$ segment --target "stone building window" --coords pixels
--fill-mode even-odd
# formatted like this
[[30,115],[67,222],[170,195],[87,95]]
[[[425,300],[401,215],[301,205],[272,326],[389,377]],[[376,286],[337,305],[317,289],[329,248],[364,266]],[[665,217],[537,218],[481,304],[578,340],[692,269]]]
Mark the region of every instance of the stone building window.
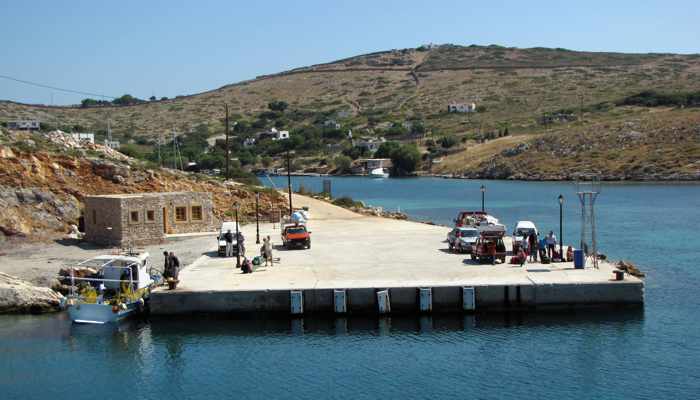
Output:
[[139,212],[137,211],[131,211],[130,214],[130,222],[134,223],[138,223],[139,221]]
[[187,221],[187,207],[182,206],[180,207],[176,207],[175,210],[175,220],[178,222],[183,222]]
[[147,210],[146,213],[146,221],[149,222],[155,222],[155,211],[153,210]]
[[194,221],[200,221],[203,219],[202,208],[201,206],[192,206],[191,209],[191,219]]

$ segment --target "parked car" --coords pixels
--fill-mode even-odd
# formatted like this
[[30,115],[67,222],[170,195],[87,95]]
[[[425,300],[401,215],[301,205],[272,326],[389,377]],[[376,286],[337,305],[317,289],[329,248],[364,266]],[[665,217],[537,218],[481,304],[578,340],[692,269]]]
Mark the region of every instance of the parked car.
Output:
[[222,257],[226,255],[226,241],[224,235],[230,230],[233,235],[233,251],[236,256],[238,249],[236,235],[236,222],[226,221],[222,223],[217,236],[218,248],[218,255]]
[[310,232],[305,225],[299,224],[285,226],[282,231],[282,237],[283,245],[288,249],[294,248],[294,247],[310,249],[311,245],[311,239]]
[[479,260],[479,262],[491,261],[492,256],[494,258],[493,262],[500,259],[501,263],[505,263],[507,251],[503,239],[505,235],[505,229],[501,226],[493,226],[481,230],[479,237],[474,245],[474,250],[471,254],[471,260]]
[[479,229],[472,227],[456,227],[449,232],[447,236],[448,245],[450,251],[471,253],[473,250],[473,246],[479,237]]
[[528,236],[533,232],[537,235],[538,231],[534,223],[530,221],[518,221],[513,232],[513,254],[517,254],[521,243],[524,238]]

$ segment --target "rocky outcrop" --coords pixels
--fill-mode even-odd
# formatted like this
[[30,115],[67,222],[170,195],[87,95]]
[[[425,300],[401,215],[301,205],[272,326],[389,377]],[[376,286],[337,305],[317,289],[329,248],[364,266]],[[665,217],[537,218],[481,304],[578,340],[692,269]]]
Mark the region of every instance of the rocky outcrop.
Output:
[[18,278],[0,272],[0,313],[39,313],[54,312],[59,310],[63,296],[48,288],[35,286]]

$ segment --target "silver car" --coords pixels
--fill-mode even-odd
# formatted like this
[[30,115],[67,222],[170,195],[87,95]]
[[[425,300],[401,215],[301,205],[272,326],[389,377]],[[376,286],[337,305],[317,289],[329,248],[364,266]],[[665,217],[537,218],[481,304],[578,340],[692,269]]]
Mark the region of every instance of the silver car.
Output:
[[448,233],[447,238],[449,249],[452,252],[462,252],[471,253],[473,245],[479,237],[479,230],[474,227],[456,227]]

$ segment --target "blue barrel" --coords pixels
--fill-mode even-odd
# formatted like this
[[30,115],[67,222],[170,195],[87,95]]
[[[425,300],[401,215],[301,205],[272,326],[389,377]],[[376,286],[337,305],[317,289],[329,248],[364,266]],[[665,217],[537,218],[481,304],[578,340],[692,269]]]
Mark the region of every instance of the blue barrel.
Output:
[[583,251],[583,250],[578,249],[580,250],[574,250],[574,268],[577,269],[583,269],[585,266],[585,259]]

